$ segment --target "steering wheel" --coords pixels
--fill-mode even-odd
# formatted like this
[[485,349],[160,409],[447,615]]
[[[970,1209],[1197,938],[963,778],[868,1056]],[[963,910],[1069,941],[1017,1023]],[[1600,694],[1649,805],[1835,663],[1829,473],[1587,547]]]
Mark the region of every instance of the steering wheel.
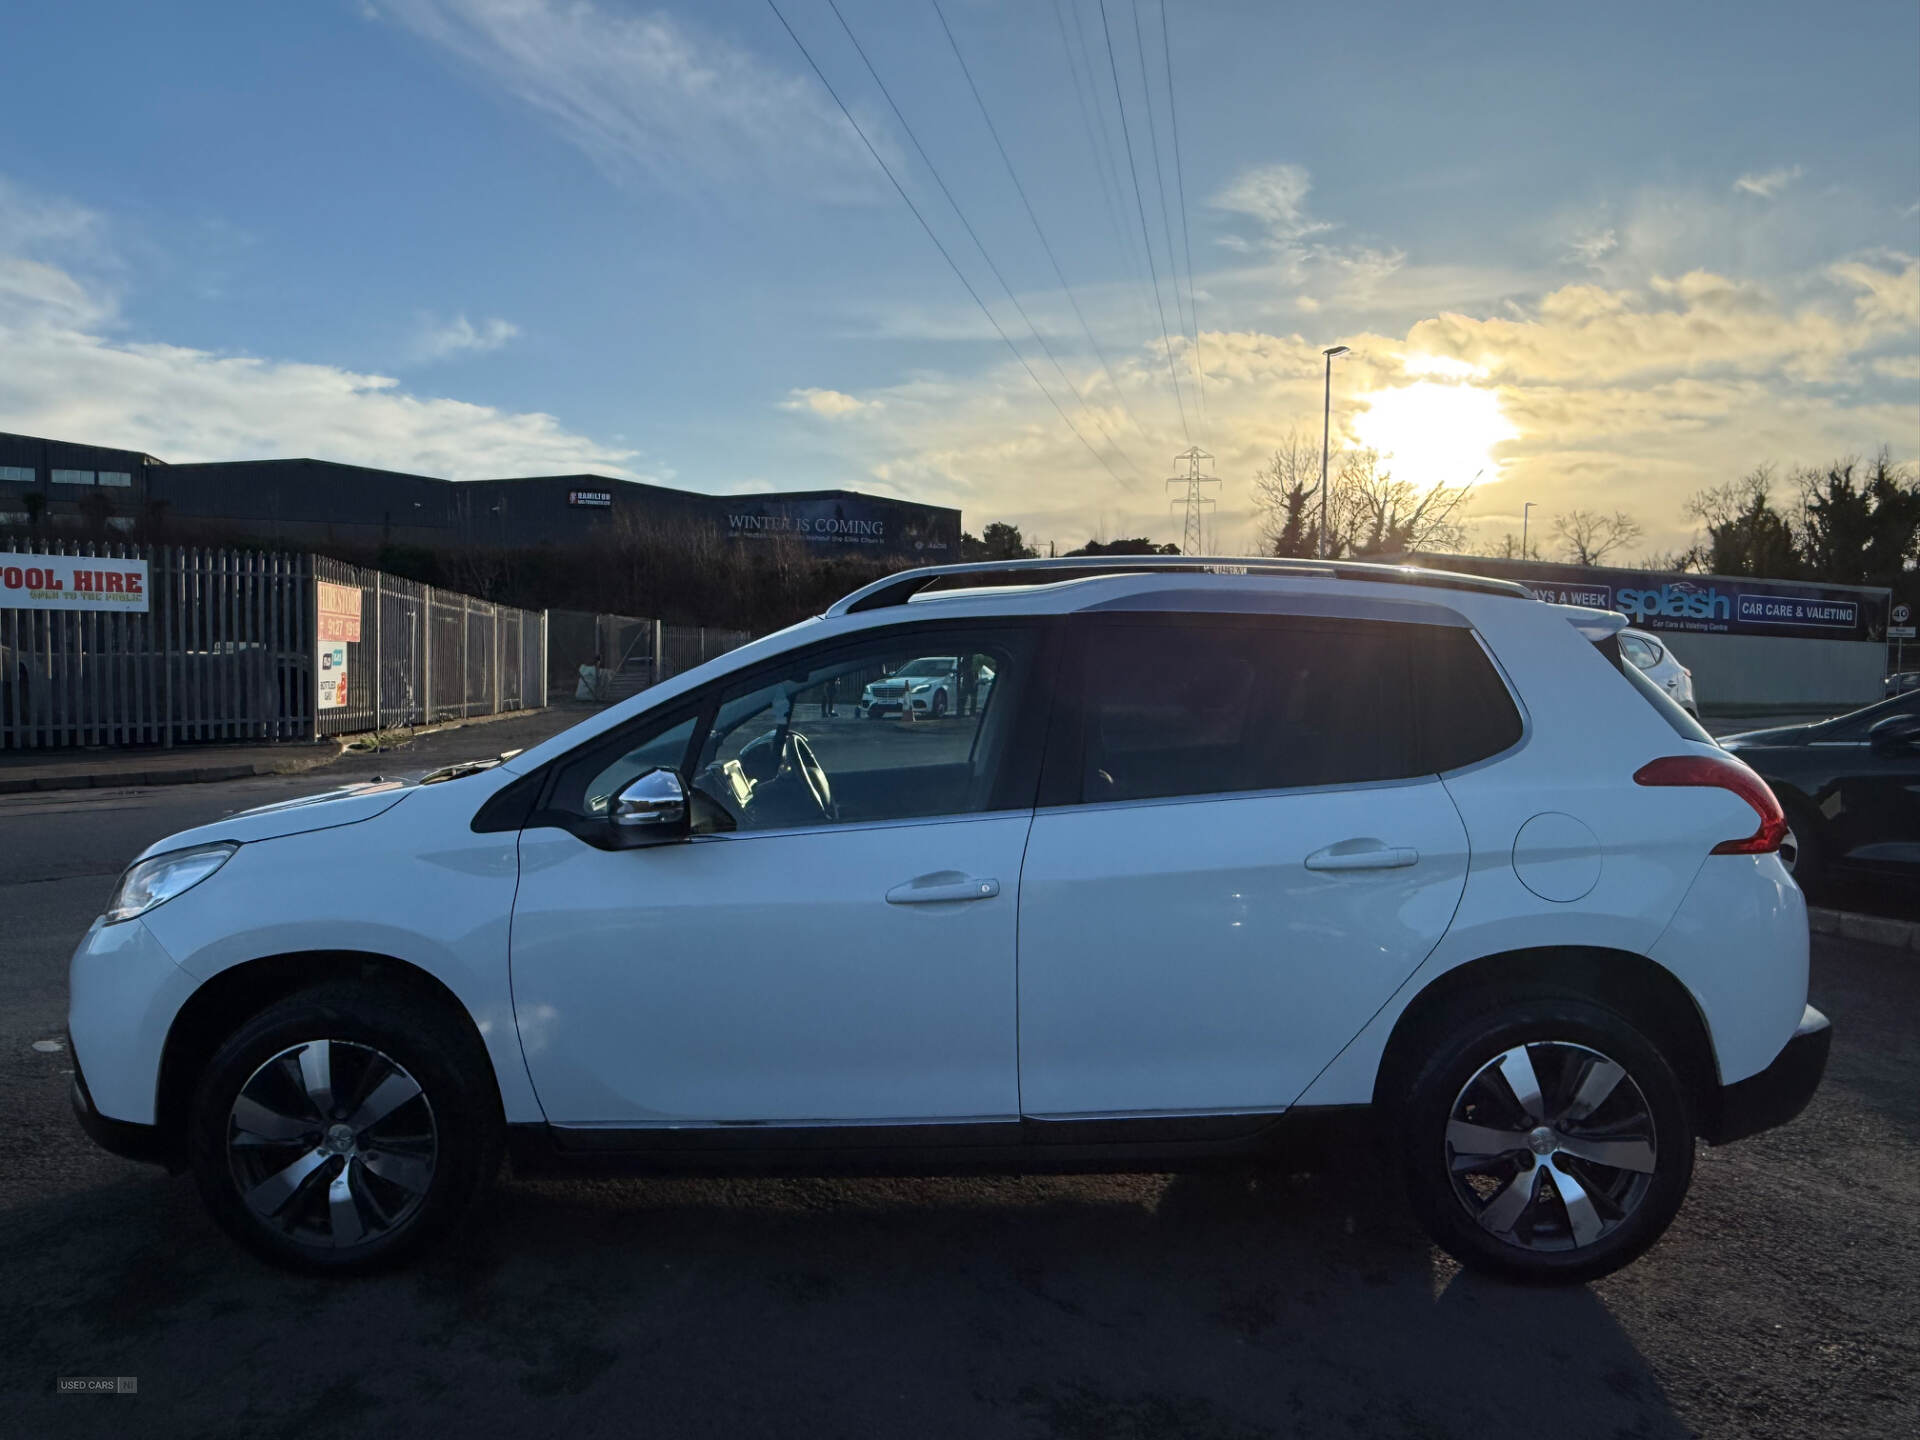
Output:
[[785,738],[782,757],[783,763],[792,764],[804,780],[823,816],[832,820],[836,815],[830,781],[809,740],[800,732],[789,730]]

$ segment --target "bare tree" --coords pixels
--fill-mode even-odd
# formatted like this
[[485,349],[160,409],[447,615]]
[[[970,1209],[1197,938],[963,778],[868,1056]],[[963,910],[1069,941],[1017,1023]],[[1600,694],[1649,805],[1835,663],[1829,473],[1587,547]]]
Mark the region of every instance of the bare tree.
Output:
[[1258,510],[1263,553],[1281,556],[1309,556],[1317,550],[1317,522],[1312,506],[1319,484],[1320,455],[1310,438],[1291,428],[1253,480],[1254,501]]
[[1617,510],[1609,515],[1601,512],[1576,509],[1554,517],[1550,528],[1569,562],[1582,565],[1599,565],[1609,553],[1638,541],[1643,533],[1641,525],[1625,511]]
[[1523,541],[1523,537],[1509,530],[1503,534],[1499,540],[1485,544],[1476,552],[1494,558],[1539,560],[1539,546],[1528,537]]
[[1375,450],[1363,449],[1343,454],[1339,479],[1329,494],[1331,536],[1343,543],[1332,553],[1360,556],[1393,555],[1422,550],[1454,551],[1465,543],[1464,517],[1471,487],[1435,484],[1422,491],[1410,482],[1395,479]]

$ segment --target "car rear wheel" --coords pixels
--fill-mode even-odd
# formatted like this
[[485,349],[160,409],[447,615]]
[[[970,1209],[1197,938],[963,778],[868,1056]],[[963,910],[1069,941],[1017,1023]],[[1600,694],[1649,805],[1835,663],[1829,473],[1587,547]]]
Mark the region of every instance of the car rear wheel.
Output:
[[1623,1016],[1588,1001],[1548,998],[1458,1015],[1435,1030],[1428,1057],[1400,1103],[1397,1130],[1400,1156],[1413,1205],[1436,1242],[1467,1267],[1526,1281],[1569,1283],[1596,1278],[1627,1264],[1658,1239],[1678,1211],[1691,1182],[1695,1129],[1681,1082],[1658,1048]]
[[295,994],[255,1016],[220,1048],[200,1081],[191,1116],[190,1163],[203,1198],[222,1227],[258,1254],[293,1269],[338,1273],[373,1270],[397,1263],[446,1233],[464,1218],[499,1163],[502,1129],[483,1053],[436,1007],[410,995],[352,985],[331,985]]

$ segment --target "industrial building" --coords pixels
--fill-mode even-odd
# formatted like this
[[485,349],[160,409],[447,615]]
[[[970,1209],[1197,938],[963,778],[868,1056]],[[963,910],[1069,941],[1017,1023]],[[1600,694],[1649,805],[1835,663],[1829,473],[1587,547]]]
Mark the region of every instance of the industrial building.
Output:
[[701,531],[749,544],[784,538],[814,552],[936,564],[959,558],[960,511],[844,490],[714,495],[590,474],[457,481],[315,459],[280,459],[171,464],[141,452],[0,432],[0,530],[41,528],[250,538],[282,545],[565,546],[625,524],[647,532]]
[[1847,709],[1879,699],[1888,669],[1890,592],[1884,588],[1452,555],[1419,555],[1414,563],[1519,581],[1544,600],[1623,612],[1633,627],[1659,635],[1691,671],[1702,710],[1755,715]]

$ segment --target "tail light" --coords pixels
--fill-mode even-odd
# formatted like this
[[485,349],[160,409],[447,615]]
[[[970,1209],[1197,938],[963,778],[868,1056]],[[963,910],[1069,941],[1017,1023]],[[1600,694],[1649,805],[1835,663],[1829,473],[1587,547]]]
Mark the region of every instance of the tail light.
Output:
[[1747,837],[1723,841],[1713,847],[1711,854],[1763,854],[1777,851],[1789,830],[1781,805],[1765,781],[1749,767],[1729,755],[1698,755],[1667,756],[1648,762],[1633,775],[1636,783],[1645,786],[1719,788],[1733,793],[1750,805],[1760,820],[1757,829]]

